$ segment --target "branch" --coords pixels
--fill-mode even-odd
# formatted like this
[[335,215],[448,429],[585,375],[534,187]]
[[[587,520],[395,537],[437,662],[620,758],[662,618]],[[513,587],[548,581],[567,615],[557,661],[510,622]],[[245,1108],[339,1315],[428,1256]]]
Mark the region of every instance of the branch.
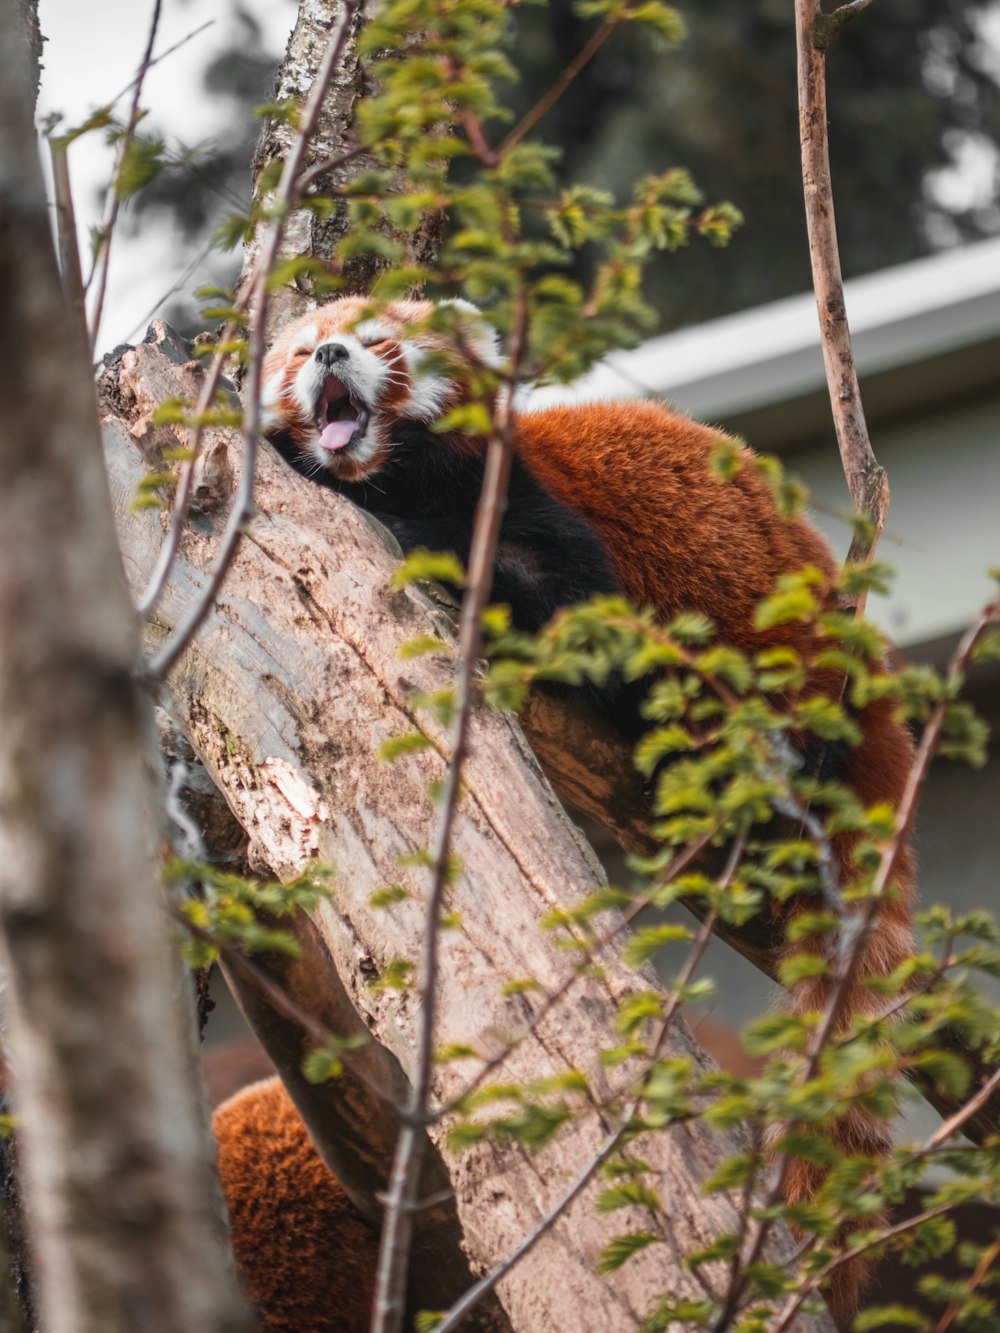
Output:
[[24,1201],[33,1236],[41,1324],[46,1328],[125,1333],[141,1308],[158,1329],[219,1331],[241,1328],[240,1308],[213,1184],[207,1117],[200,1112],[188,995],[168,934],[154,858],[156,814],[148,703],[132,672],[139,655],[139,630],[125,586],[105,477],[88,358],[63,304],[33,126],[28,63],[12,38],[11,0],[0,0],[0,234],[0,295],[6,316],[0,330],[0,642],[0,922],[5,1008],[17,1077],[15,1103],[22,1125]]
[[[828,21],[839,27],[863,8],[868,0],[843,6],[830,19],[822,14],[819,0],[795,0],[800,140],[804,197],[811,266],[819,318],[823,356],[833,417],[842,464],[855,510],[870,520],[873,536],[869,542],[856,534],[847,557],[851,562],[869,560],[884,526],[889,504],[888,477],[874,456],[868,433],[854,361],[843,290],[829,162],[825,75],[825,44],[816,35]],[[864,597],[856,605],[862,610]]]
[[66,302],[78,336],[82,336],[84,345],[87,346],[87,332],[85,298],[77,240],[75,214],[65,141],[50,138],[49,143],[55,200],[56,230],[61,276]]
[[[584,1168],[553,1209],[540,1222],[511,1255],[478,1282],[448,1313],[436,1333],[451,1333],[468,1312],[506,1276],[560,1219],[597,1173],[619,1148],[637,1117],[642,1101],[643,1082],[661,1056],[671,1024],[682,1003],[682,993],[689,985],[711,939],[718,914],[713,908],[707,914],[657,1025],[651,1043],[650,1055],[638,1090],[628,1105],[617,1128],[609,1133],[592,1160]],[[731,882],[745,851],[746,837],[734,840],[727,865],[718,885],[723,892]]]
[[[423,1129],[429,1115],[430,1085],[434,1043],[435,995],[438,975],[441,916],[464,764],[468,749],[476,673],[482,651],[482,615],[488,603],[515,444],[515,412],[512,392],[507,393],[493,425],[470,551],[467,585],[460,618],[452,755],[445,782],[441,810],[432,850],[433,875],[427,902],[419,990],[421,1014],[414,1085],[400,1131],[383,1228],[372,1333],[398,1333],[402,1321],[409,1246],[410,1217],[415,1203]],[[523,295],[510,347],[511,377],[517,379],[524,326]]]
[[[265,350],[269,293],[268,278],[278,255],[287,219],[302,193],[301,167],[332,80],[337,70],[360,0],[341,0],[341,7],[300,123],[299,132],[284,163],[273,207],[274,219],[262,246],[252,280],[243,289],[241,309],[256,309],[248,353],[248,371],[244,405],[244,461],[238,490],[214,566],[202,594],[184,622],[148,665],[151,679],[162,680],[205,620],[233,559],[244,525],[252,514],[257,451],[260,434],[260,373]],[[186,518],[199,437],[197,433],[178,488],[171,531],[149,590],[141,600],[144,611],[152,606],[165,585]],[[199,403],[199,416],[207,410],[216,389],[210,375]],[[219,377],[224,353],[217,352],[212,364],[216,384]],[[225,344],[233,334],[227,330],[221,341]]]

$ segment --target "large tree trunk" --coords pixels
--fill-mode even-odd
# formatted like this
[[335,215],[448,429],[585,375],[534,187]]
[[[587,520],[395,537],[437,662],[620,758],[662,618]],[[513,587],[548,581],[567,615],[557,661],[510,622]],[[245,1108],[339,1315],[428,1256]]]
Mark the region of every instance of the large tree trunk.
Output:
[[[337,199],[337,189],[374,162],[370,156],[353,152],[357,146],[351,134],[357,101],[371,88],[371,76],[357,53],[357,38],[374,0],[362,0],[351,22],[344,51],[328,97],[324,101],[317,129],[307,149],[305,168],[316,172],[316,189],[334,199],[334,211],[326,218],[305,207],[295,208],[286,222],[281,257],[310,258],[328,264],[348,229],[345,202]],[[297,18],[275,83],[275,101],[304,101],[309,94],[338,8],[332,0],[300,0]],[[266,120],[253,159],[253,198],[263,203],[262,174],[274,161],[284,161],[297,131],[284,120]],[[431,213],[412,234],[393,230],[392,237],[403,245],[403,261],[409,265],[424,266],[434,262],[444,219]],[[277,329],[315,304],[312,279],[304,278],[274,293],[269,302],[268,326]],[[338,267],[344,292],[368,293],[388,263],[383,257],[367,253],[355,255]],[[237,296],[243,294],[259,257],[263,231],[259,228],[247,244]]]
[[155,752],[145,691],[138,682],[139,634],[116,548],[86,351],[62,302],[31,118],[32,97],[12,0],[2,0],[0,22],[0,365],[0,933],[23,1170],[22,1193],[29,1224],[41,1320],[48,1333],[76,1330],[212,1330],[244,1327],[226,1255],[225,1228],[195,1072],[189,1005],[181,1004],[180,968],[170,943],[156,872]]
[[[411,692],[442,689],[454,676],[452,654],[400,663],[399,642],[425,632],[452,638],[450,611],[421,590],[392,591],[394,556],[365,514],[296,476],[268,449],[261,460],[257,494],[259,513],[243,541],[218,606],[169,679],[172,706],[185,732],[247,832],[254,862],[287,879],[316,857],[333,866],[333,897],[315,915],[322,944],[370,1031],[404,1073],[412,1068],[416,1018],[412,993],[369,986],[395,958],[415,959],[425,920],[420,901],[424,871],[401,868],[399,858],[428,844],[434,817],[426,787],[448,763],[449,736],[409,702]],[[601,872],[548,786],[514,718],[480,705],[474,713],[472,749],[453,847],[463,866],[449,899],[462,924],[443,935],[437,1042],[466,1044],[487,1055],[525,1024],[539,996],[503,996],[506,982],[529,977],[549,993],[573,965],[539,925],[554,906],[572,907],[601,883]],[[500,1297],[515,1329],[632,1329],[666,1287],[696,1298],[702,1290],[683,1266],[682,1257],[736,1224],[739,1198],[700,1196],[700,1185],[725,1156],[747,1148],[742,1134],[715,1136],[697,1122],[640,1142],[635,1151],[653,1165],[669,1216],[659,1244],[633,1259],[611,1282],[597,1276],[594,1262],[607,1240],[639,1219],[595,1212],[593,1183],[555,1230],[504,1281]],[[537,1155],[484,1143],[456,1158],[442,1150],[472,1266],[488,1269],[523,1238],[593,1155],[608,1125],[591,1112]],[[106,387],[106,441],[127,571],[137,585],[148,576],[162,528],[157,514],[128,511],[134,486],[161,446],[178,443],[166,429],[150,427],[149,412],[166,394],[194,397],[199,373],[160,325],[157,339],[125,353]],[[601,979],[581,979],[532,1036],[511,1051],[499,1076],[522,1083],[579,1068],[600,1100],[610,1099],[632,1071],[602,1069],[597,1052],[613,1040],[615,1007],[625,993],[656,981],[628,971],[612,947]],[[204,516],[190,537],[148,634],[154,642],[176,626],[204,579],[219,524]],[[419,724],[426,729],[432,749],[385,765],[376,757],[380,743]],[[472,1067],[460,1062],[437,1067],[433,1094],[444,1101],[462,1089]],[[214,437],[227,493],[240,464],[236,436],[219,430]],[[368,898],[387,883],[403,883],[414,897],[377,911]],[[701,1058],[682,1024],[672,1036],[673,1053]],[[329,1098],[363,1096],[349,1076],[326,1091]],[[369,1144],[368,1158],[384,1173],[389,1160]],[[321,1146],[331,1148],[318,1116],[314,1121]],[[445,1125],[429,1131],[440,1149]]]

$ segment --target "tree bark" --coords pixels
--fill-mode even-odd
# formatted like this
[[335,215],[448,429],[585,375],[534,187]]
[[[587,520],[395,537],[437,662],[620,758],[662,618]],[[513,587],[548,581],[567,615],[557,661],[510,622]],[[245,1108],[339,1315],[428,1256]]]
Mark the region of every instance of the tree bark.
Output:
[[178,967],[169,942],[155,868],[156,813],[148,703],[134,673],[141,647],[115,541],[85,348],[62,303],[31,117],[30,73],[14,29],[14,0],[2,0],[0,22],[0,276],[5,318],[0,325],[0,850],[0,935],[20,1137],[21,1189],[29,1224],[40,1317],[46,1330],[207,1330],[244,1328],[226,1258],[225,1230],[195,1075],[188,1005],[180,1003]]
[[[369,519],[339,498],[300,479],[266,449],[258,473],[257,509],[216,609],[169,679],[172,707],[186,734],[250,837],[251,861],[287,878],[317,857],[334,867],[334,894],[315,914],[318,933],[364,1022],[406,1074],[412,1068],[415,1018],[412,993],[370,986],[395,958],[415,959],[423,919],[421,869],[401,867],[399,858],[427,845],[434,820],[426,783],[441,776],[448,759],[448,732],[412,706],[410,694],[445,687],[455,670],[451,654],[399,662],[399,641],[424,632],[454,638],[450,609],[421,590],[391,591],[394,556]],[[601,871],[552,794],[514,718],[480,705],[474,713],[472,753],[464,772],[465,795],[453,845],[462,867],[448,903],[462,923],[445,934],[439,993],[440,1043],[462,1043],[488,1056],[527,1022],[538,997],[502,994],[510,980],[531,977],[545,994],[561,983],[572,964],[540,927],[554,906],[571,908],[601,884]],[[557,1227],[504,1282],[499,1295],[514,1328],[526,1329],[581,1327],[631,1330],[667,1286],[696,1298],[702,1290],[682,1264],[683,1255],[735,1224],[742,1200],[723,1195],[700,1198],[699,1186],[725,1156],[747,1148],[743,1134],[716,1136],[696,1122],[639,1142],[636,1151],[649,1162],[671,1219],[659,1225],[662,1242],[633,1259],[609,1282],[595,1274],[595,1260],[610,1237],[649,1217],[597,1214],[594,1183]],[[608,1118],[593,1111],[534,1156],[489,1143],[454,1157],[443,1148],[444,1124],[429,1130],[448,1170],[471,1264],[476,1271],[493,1266],[528,1233],[596,1150]],[[177,445],[169,429],[150,426],[150,411],[167,394],[194,397],[199,373],[159,325],[155,341],[125,353],[106,389],[105,434],[126,569],[137,586],[148,576],[162,524],[154,513],[128,511],[135,483],[163,446]],[[632,989],[657,985],[651,974],[632,974],[611,947],[603,977],[582,979],[531,1036],[511,1050],[499,1076],[520,1083],[580,1068],[599,1101],[609,1100],[634,1071],[604,1071],[596,1053],[613,1040],[616,1003]],[[155,642],[174,627],[205,575],[217,533],[217,519],[204,515],[189,537],[148,636]],[[386,765],[375,756],[381,741],[423,726],[432,748]],[[433,1092],[440,1103],[460,1092],[475,1066],[460,1062],[437,1066]],[[369,896],[387,883],[402,883],[414,896],[387,909],[372,909]],[[217,431],[214,445],[226,458],[227,490],[239,465],[233,432]],[[672,1053],[702,1059],[680,1024],[672,1036]]]
[[[366,20],[373,0],[363,0],[353,21],[340,67],[307,154],[307,170],[316,170],[315,193],[334,197],[333,213],[324,218],[306,207],[298,207],[287,220],[281,257],[312,258],[328,265],[348,227],[345,203],[335,195],[360,170],[375,165],[372,156],[358,152],[351,136],[357,101],[372,88],[371,77],[357,53],[357,37]],[[308,95],[337,10],[336,0],[301,0],[297,17],[275,85],[275,101],[303,101]],[[271,163],[283,161],[295,136],[295,128],[282,119],[266,120],[253,158],[253,197],[256,205],[266,201],[261,174]],[[307,277],[272,294],[269,304],[268,327],[276,329],[316,305],[312,280]],[[404,246],[404,263],[423,266],[433,262],[441,236],[444,218],[432,215],[412,234],[391,230],[392,237]],[[361,253],[337,268],[343,292],[367,294],[387,265],[385,258]],[[239,298],[254,271],[262,237],[259,227],[246,245],[242,275],[235,295]]]

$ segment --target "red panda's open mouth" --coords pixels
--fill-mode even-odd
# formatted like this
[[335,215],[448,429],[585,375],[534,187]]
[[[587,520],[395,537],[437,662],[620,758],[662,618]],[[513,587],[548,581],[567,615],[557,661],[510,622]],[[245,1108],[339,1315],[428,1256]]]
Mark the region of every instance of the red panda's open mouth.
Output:
[[345,385],[335,376],[330,375],[326,380],[316,410],[316,426],[320,434],[318,444],[320,448],[332,453],[345,449],[365,434],[369,423],[369,410],[352,397]]

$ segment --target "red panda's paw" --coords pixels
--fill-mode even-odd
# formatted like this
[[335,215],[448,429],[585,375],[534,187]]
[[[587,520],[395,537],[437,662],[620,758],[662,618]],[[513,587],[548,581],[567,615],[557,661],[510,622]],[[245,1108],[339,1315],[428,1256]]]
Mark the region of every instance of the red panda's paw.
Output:
[[229,1212],[232,1240],[238,1271],[258,1315],[260,1333],[367,1333],[377,1265],[378,1238],[356,1210],[317,1154],[303,1122],[279,1078],[273,1078],[247,1087],[219,1107],[213,1117],[219,1172]]

